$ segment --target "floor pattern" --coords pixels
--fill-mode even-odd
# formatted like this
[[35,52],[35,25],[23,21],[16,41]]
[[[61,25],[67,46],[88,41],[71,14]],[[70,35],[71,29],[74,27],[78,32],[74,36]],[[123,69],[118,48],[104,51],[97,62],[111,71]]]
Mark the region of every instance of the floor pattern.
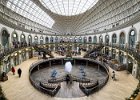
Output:
[[[90,97],[83,96],[85,97],[75,98],[67,98],[51,97],[47,95],[42,93],[37,90],[30,84],[29,77],[29,69],[30,65],[38,60],[37,58],[33,58],[26,61],[25,61],[19,65],[14,68],[18,69],[20,67],[22,70],[22,74],[21,78],[18,78],[17,72],[16,75],[12,75],[12,72],[9,72],[8,75],[8,81],[2,82],[0,83],[5,94],[8,99],[9,100],[94,100],[125,100],[125,98],[130,96],[133,92],[133,91],[136,87],[138,82],[138,80],[134,78],[131,74],[127,74],[127,72],[126,71],[116,72],[116,75],[117,81],[114,81],[110,78],[106,86],[102,88],[99,92],[93,93],[95,94],[88,96]],[[111,71],[109,72],[112,72],[112,69],[108,69]],[[111,76],[112,73],[110,73],[110,76]]]

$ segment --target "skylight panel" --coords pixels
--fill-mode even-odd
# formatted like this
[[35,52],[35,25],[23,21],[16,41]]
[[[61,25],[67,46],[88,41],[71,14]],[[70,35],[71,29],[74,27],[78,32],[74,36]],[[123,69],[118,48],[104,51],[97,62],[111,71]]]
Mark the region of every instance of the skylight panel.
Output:
[[55,13],[66,16],[70,16],[79,14],[83,13],[95,5],[98,1],[99,0],[40,0],[40,1],[44,7],[45,7]]
[[11,9],[17,13],[18,13],[23,16],[29,19],[31,19],[31,20],[36,22],[47,27],[51,28],[54,23],[54,21],[51,17],[35,4],[30,0],[8,0],[7,5],[7,7]]

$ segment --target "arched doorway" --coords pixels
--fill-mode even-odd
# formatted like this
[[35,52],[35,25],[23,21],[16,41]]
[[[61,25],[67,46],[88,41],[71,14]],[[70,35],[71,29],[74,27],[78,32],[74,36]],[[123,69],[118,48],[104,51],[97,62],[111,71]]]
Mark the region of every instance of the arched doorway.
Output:
[[19,44],[17,32],[16,34],[15,30],[12,34],[12,40],[11,38],[14,48],[18,48]]
[[40,44],[44,44],[44,40],[43,36],[40,36]]
[[129,49],[131,49],[135,48],[136,35],[136,31],[133,29],[132,29],[129,34],[129,42],[128,40],[129,45]]
[[109,45],[109,35],[106,35],[105,38],[105,44],[108,45]]
[[90,37],[92,36],[88,37],[88,42],[91,43],[92,43],[92,37]]
[[26,39],[25,34],[21,34],[20,39],[20,43],[21,47],[26,46],[27,42],[26,44]]
[[64,42],[63,37],[60,37],[60,43],[63,43]]
[[94,44],[98,43],[97,42],[97,36],[94,36],[93,41]]
[[84,37],[84,43],[87,43],[87,37]]
[[74,37],[74,41],[75,43],[79,41],[78,40],[77,37]]
[[3,72],[4,72],[8,73],[11,69],[11,61],[10,63],[11,59],[11,56],[5,56],[3,60]]
[[38,36],[35,36],[34,39],[34,43],[37,44],[38,44]]
[[46,44],[47,43],[49,43],[49,38],[47,36],[45,39]]
[[99,37],[99,44],[102,44],[103,42],[103,36],[101,34]]
[[15,66],[19,64],[19,53],[17,52],[15,52],[13,56],[13,59],[14,63],[13,61],[14,65]]
[[56,35],[55,40],[55,42],[58,43],[58,37]]
[[79,43],[82,43],[82,37],[79,37]]
[[68,41],[72,43],[73,42],[73,38],[71,37],[70,36],[68,40],[70,40]]
[[119,47],[122,48],[124,48],[125,44],[125,34],[122,32],[120,35]]
[[53,43],[54,42],[54,38],[52,37],[50,37],[50,42]]
[[1,42],[3,47],[5,48],[9,48],[9,36],[10,36],[7,30],[2,30]]
[[112,35],[112,46],[115,46],[117,41],[117,37],[115,33]]
[[28,37],[28,45],[30,46],[32,43],[32,36],[30,34]]

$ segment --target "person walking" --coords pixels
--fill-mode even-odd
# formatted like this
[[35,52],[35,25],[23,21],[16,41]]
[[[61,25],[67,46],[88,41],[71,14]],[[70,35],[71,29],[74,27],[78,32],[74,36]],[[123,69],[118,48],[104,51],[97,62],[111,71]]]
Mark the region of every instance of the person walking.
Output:
[[19,79],[21,76],[22,70],[19,68],[18,71]]
[[114,82],[116,80],[115,75],[115,71],[114,72],[113,70],[112,75],[113,73],[112,78]]
[[11,68],[13,75],[15,75],[15,68],[13,67]]

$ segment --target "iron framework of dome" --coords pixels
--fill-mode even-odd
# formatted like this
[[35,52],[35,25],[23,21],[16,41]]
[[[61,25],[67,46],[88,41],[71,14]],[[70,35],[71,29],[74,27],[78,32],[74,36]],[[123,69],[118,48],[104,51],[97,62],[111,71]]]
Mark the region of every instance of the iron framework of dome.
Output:
[[44,6],[45,7],[55,13],[60,15],[69,16],[77,15],[83,13],[94,6],[98,1],[99,0],[40,0],[40,1]]

